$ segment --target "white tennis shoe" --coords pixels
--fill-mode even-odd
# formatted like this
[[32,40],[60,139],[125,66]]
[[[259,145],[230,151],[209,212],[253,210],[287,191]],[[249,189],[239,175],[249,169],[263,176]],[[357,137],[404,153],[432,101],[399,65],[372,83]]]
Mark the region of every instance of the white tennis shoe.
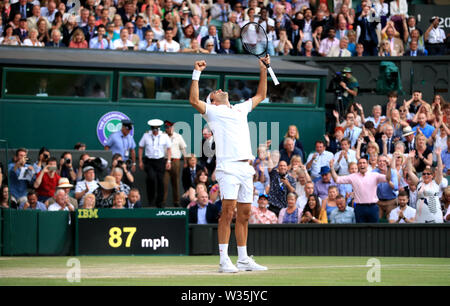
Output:
[[247,259],[242,261],[237,260],[237,268],[241,271],[263,271],[268,270],[268,268],[264,266],[258,264],[253,260],[252,255],[251,257],[247,257]]
[[224,273],[235,273],[239,272],[239,269],[234,265],[233,264],[230,258],[228,258],[220,262],[219,268],[219,272]]

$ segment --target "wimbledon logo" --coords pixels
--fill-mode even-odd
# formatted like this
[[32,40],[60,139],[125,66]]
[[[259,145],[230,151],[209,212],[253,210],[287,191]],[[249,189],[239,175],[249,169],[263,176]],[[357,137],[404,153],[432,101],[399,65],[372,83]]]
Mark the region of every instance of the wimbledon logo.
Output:
[[[122,126],[121,120],[131,120],[128,116],[120,112],[115,111],[104,114],[98,122],[97,127],[97,136],[102,146],[106,145],[107,140],[112,133],[116,132],[121,130]],[[132,137],[134,133],[134,129],[133,128],[130,133]]]

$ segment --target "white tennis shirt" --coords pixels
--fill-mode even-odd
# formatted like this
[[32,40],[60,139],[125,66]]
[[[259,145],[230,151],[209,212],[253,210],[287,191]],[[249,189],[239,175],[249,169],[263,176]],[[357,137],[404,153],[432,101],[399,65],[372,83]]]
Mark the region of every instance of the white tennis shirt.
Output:
[[235,161],[251,159],[253,158],[252,154],[249,128],[247,118],[248,113],[252,111],[252,100],[250,99],[242,103],[237,104],[233,106],[206,104],[206,110],[203,116],[213,133],[215,141],[215,149],[217,169],[220,169],[223,164],[230,161]]

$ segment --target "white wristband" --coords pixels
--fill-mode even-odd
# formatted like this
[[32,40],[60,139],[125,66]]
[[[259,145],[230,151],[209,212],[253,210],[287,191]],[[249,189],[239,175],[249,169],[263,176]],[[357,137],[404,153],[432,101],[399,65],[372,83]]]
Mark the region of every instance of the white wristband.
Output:
[[193,80],[199,81],[201,73],[201,71],[197,70],[193,70],[192,79]]

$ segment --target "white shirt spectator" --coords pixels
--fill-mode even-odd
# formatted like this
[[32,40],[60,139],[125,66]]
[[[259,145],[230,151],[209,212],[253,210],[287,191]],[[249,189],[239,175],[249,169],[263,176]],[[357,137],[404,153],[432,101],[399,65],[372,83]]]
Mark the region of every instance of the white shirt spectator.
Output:
[[408,5],[406,0],[401,0],[399,1],[399,5],[396,4],[398,3],[394,0],[389,3],[390,9],[390,14],[391,16],[398,15],[405,15],[405,17],[408,17]]
[[[52,204],[48,207],[48,211],[59,211],[61,210],[61,206],[58,203],[54,202],[56,203]],[[69,203],[68,203],[63,210],[64,211],[69,211],[69,207],[71,207],[73,210],[73,205]]]
[[113,43],[113,48],[111,48],[115,50],[119,49],[123,49],[125,45],[128,47],[133,47],[134,49],[134,44],[129,40],[127,40],[125,44],[122,40],[123,39],[116,39]]
[[428,41],[431,45],[432,44],[444,43],[444,41],[446,37],[445,33],[443,29],[438,27],[439,28],[434,28],[429,32]]
[[319,53],[327,55],[334,46],[339,46],[339,39],[335,38],[333,38],[333,40],[328,39],[330,38],[325,38],[320,42]]
[[[320,174],[319,174],[321,167],[325,166],[329,166],[330,160],[334,158],[334,154],[328,151],[324,151],[319,155],[316,158],[312,163],[310,172],[313,179],[320,177]],[[309,163],[317,152],[314,152],[309,154],[307,161],[307,163]]]
[[302,41],[305,42],[311,40],[309,41],[313,41],[312,32],[313,34],[311,23],[312,25],[312,20],[307,21],[305,18],[305,21],[303,29],[303,33],[304,35]]
[[[88,182],[85,180],[84,180],[77,182],[77,183],[75,187],[75,193],[81,192],[85,190],[86,190],[86,183],[88,186],[89,191],[85,194],[89,194],[92,193],[99,187],[98,182],[99,181],[95,180]],[[84,203],[84,199],[85,195],[80,199],[79,203],[79,207],[82,208]]]
[[27,40],[26,38],[22,44],[22,46],[41,47],[44,47],[44,43],[42,42],[36,41],[34,44],[28,37]]
[[179,52],[180,50],[180,44],[177,42],[173,40],[169,43],[166,39],[164,39],[159,42],[160,46],[159,51],[164,52]]
[[[403,211],[403,215],[408,219],[415,218],[416,213],[416,209],[413,208],[409,206],[406,206],[405,210]],[[399,216],[400,208],[401,207],[398,207],[396,208],[390,212],[389,220],[397,221]],[[400,223],[406,223],[403,219],[398,222]]]
[[356,155],[356,151],[350,149],[350,150],[347,151],[347,159],[343,158],[345,157],[343,156],[338,163],[339,158],[343,151],[341,151],[337,152],[334,156],[335,164],[334,162],[334,167],[338,175],[347,175],[349,174],[348,167],[349,163],[353,162],[357,162]]
[[380,123],[385,121],[386,117],[385,116],[381,116],[378,118],[378,122],[373,116],[368,116],[370,117],[367,117],[365,121],[370,121],[374,123],[374,127],[377,129]]

